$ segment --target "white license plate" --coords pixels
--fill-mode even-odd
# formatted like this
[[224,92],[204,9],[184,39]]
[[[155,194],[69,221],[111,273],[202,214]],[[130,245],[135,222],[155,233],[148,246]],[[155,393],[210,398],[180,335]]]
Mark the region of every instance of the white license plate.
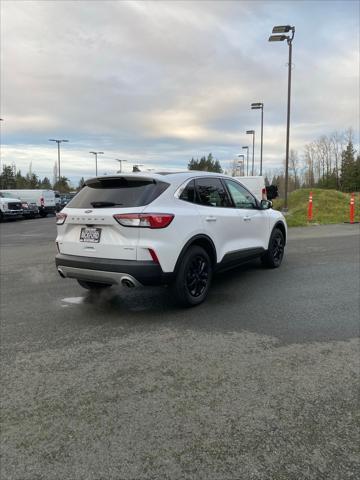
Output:
[[80,238],[80,242],[98,243],[100,242],[101,232],[101,228],[81,228]]

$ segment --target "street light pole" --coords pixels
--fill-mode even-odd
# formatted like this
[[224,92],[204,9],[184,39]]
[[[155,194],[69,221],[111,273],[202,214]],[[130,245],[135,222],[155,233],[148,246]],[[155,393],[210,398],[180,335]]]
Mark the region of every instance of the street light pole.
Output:
[[69,142],[69,140],[63,139],[49,139],[49,141],[55,142],[57,143],[58,155],[58,181],[60,182],[61,177],[60,164],[60,144],[63,142]]
[[252,134],[253,136],[253,140],[252,157],[252,177],[254,174],[254,153],[255,137],[255,130],[250,130],[246,131],[246,134]]
[[[285,191],[284,206],[283,210],[286,212],[288,209],[288,178],[289,156],[289,149],[290,127],[290,113],[291,91],[291,80],[292,58],[292,43],[295,33],[295,26],[285,25],[283,26],[275,26],[271,32],[277,34],[282,33],[282,35],[272,35],[268,38],[270,42],[278,41],[282,41],[286,40],[289,47],[288,79],[287,107],[287,119],[286,142],[286,152],[285,175]],[[291,36],[283,35],[283,33],[287,33],[291,31]]]
[[96,176],[98,175],[97,160],[98,153],[99,154],[104,154],[104,152],[99,152],[91,151],[88,153],[94,154],[95,158],[95,164],[96,172]]
[[[2,144],[1,131],[1,127],[0,129],[0,175],[2,175],[1,164],[1,152],[2,154],[1,150]],[[3,121],[2,117],[1,119],[0,117],[0,122]],[[1,184],[0,186],[1,188]]]
[[237,154],[238,158],[242,157],[242,161],[239,161],[240,170],[239,174],[240,172],[240,177],[241,175],[241,166],[242,164],[243,175],[244,173],[244,158],[245,158],[244,154],[238,154],[238,156]]
[[[241,148],[246,149],[247,153],[247,175],[248,177],[248,173],[249,159],[249,148],[248,146],[244,146]],[[245,173],[244,171],[244,175],[245,177]]]
[[122,162],[127,162],[127,160],[121,159],[114,159],[120,163],[120,169],[118,173],[122,173]]
[[251,109],[261,109],[261,139],[260,158],[260,175],[262,175],[262,171],[263,155],[263,112],[264,104],[261,102],[257,102],[259,103],[252,103],[251,105]]

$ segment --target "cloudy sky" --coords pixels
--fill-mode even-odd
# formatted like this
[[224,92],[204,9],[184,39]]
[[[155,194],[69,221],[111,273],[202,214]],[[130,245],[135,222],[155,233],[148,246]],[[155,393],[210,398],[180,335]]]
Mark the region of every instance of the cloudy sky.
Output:
[[[245,130],[256,129],[257,141],[260,137],[260,111],[250,111],[250,102],[264,102],[264,169],[281,166],[285,153],[287,70],[288,47],[285,42],[269,43],[268,38],[274,25],[290,24],[296,27],[293,49],[293,62],[291,147],[301,152],[304,146],[321,135],[352,127],[358,144],[359,119],[359,1],[298,1],[95,1],[25,1],[1,0],[1,99],[2,163],[13,163],[25,173],[31,161],[33,170],[41,176],[51,176],[57,155],[56,147],[48,138],[70,139],[62,148],[62,173],[76,183],[80,177],[94,176],[94,160],[88,151],[96,150],[105,152],[99,159],[99,173],[117,171],[116,157],[150,167],[184,168],[191,157],[199,157],[212,152],[225,169],[251,138]],[[256,141],[255,158],[258,163],[260,143]]]

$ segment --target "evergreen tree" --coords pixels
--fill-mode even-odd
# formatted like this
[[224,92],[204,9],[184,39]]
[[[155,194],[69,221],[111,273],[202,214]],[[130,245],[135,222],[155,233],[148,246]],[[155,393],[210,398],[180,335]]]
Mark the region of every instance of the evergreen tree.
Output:
[[42,181],[39,182],[39,187],[43,189],[47,189],[50,190],[52,188],[51,183],[48,177],[44,177]]
[[346,148],[342,153],[341,172],[340,182],[342,190],[347,192],[356,191],[360,189],[360,178],[359,165],[360,161],[358,156],[355,161],[355,153],[356,153],[351,140],[350,140]]
[[53,185],[53,189],[58,191],[61,193],[67,193],[70,191],[69,180],[69,179],[63,176],[61,176],[59,181],[57,182]]
[[211,153],[206,157],[204,156],[199,159],[196,159],[196,161],[193,157],[190,162],[188,164],[188,169],[190,170],[205,171],[211,172],[222,173],[223,169],[222,171],[221,165],[219,161],[214,159],[213,155]]
[[79,191],[84,187],[85,183],[84,177],[81,177],[81,178],[78,185],[77,190]]
[[16,189],[24,189],[28,188],[28,185],[25,177],[23,177],[20,170],[19,169],[16,173],[15,177]]
[[36,174],[34,173],[30,173],[30,172],[26,175],[25,180],[26,178],[27,188],[30,189],[35,189],[39,188],[39,180]]
[[10,166],[6,165],[3,165],[3,169],[0,178],[0,188],[3,189],[15,189],[16,187],[16,182],[14,173],[14,169]]

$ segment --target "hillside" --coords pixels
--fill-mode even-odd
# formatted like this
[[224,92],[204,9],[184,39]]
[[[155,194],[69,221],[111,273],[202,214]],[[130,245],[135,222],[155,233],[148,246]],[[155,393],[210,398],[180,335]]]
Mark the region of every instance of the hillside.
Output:
[[[311,224],[331,224],[349,222],[349,210],[350,194],[341,192],[335,190],[317,189],[311,189],[313,196],[313,218],[312,222],[307,222],[308,202],[310,189],[300,189],[293,192],[289,195],[288,202],[289,211],[286,217],[288,226],[305,226]],[[360,195],[358,191],[355,195],[355,221],[360,222]],[[273,201],[274,209],[281,210],[283,203],[283,199],[277,199]]]

